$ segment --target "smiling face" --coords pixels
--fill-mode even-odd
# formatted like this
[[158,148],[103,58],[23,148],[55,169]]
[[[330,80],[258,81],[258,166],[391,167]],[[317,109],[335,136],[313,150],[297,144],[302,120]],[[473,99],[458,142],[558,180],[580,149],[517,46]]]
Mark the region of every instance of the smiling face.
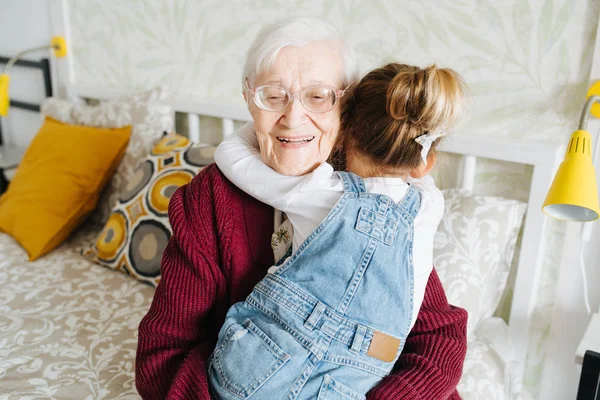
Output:
[[[283,111],[278,112],[266,111],[259,108],[252,99],[247,97],[250,112],[252,116],[263,162],[283,175],[302,175],[311,171],[328,158],[340,127],[340,100],[332,110],[321,114],[310,112],[303,107],[299,98],[295,97]],[[343,64],[339,51],[336,46],[329,42],[315,42],[302,47],[285,47],[279,53],[273,66],[267,71],[257,76],[256,80],[250,83],[251,88],[262,85],[274,85],[282,87],[294,93],[306,87],[318,84],[325,84],[342,90],[343,74]],[[245,97],[251,95],[246,92]]]

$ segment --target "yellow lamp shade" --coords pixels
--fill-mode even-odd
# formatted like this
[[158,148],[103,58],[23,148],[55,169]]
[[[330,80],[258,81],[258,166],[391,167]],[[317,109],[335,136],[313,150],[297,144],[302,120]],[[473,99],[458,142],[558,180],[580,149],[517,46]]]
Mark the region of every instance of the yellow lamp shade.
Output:
[[7,116],[10,103],[9,96],[9,86],[10,80],[9,75],[5,74],[1,74],[0,77],[0,116]]
[[591,136],[586,130],[577,130],[572,135],[566,152],[564,161],[560,165],[542,208],[545,213],[558,219],[570,221],[594,221],[600,216],[595,170],[592,161]]

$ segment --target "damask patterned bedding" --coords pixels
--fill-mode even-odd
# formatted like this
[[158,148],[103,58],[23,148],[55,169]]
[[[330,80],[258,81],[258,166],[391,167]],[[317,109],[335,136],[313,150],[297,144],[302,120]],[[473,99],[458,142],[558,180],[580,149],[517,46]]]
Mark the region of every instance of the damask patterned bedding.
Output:
[[134,383],[134,366],[137,341],[137,326],[149,307],[154,292],[153,288],[125,275],[94,264],[84,259],[79,252],[81,245],[93,239],[99,228],[78,232],[58,249],[34,262],[28,262],[26,254],[10,236],[0,233],[0,399],[46,398],[65,399],[126,399],[139,398]]
[[[138,399],[134,384],[134,367],[138,324],[150,305],[154,289],[126,275],[94,264],[84,259],[79,252],[82,245],[93,239],[99,228],[78,231],[70,240],[48,255],[34,262],[28,263],[26,254],[10,236],[0,233],[0,399]],[[459,385],[459,391],[463,399],[516,399],[514,380],[510,373],[511,361],[502,358],[510,353],[506,336],[506,326],[501,319],[491,318],[478,328],[475,337],[471,339],[463,376]]]
[[506,324],[501,318],[491,317],[484,321],[476,331],[474,336],[469,339],[467,354],[463,370],[463,374],[457,388],[463,400],[477,400],[481,399],[492,400],[530,400],[531,396],[522,388],[522,393],[518,393],[517,376],[515,376],[515,361],[508,336],[508,328]]

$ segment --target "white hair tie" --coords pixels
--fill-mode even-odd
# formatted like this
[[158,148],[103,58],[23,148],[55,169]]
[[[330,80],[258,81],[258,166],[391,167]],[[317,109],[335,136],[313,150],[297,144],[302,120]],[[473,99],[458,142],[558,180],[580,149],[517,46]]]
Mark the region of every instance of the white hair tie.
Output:
[[416,142],[422,146],[421,155],[423,161],[427,166],[427,157],[432,144],[435,140],[446,135],[447,131],[445,126],[440,126],[434,130],[427,133],[419,136],[414,139]]

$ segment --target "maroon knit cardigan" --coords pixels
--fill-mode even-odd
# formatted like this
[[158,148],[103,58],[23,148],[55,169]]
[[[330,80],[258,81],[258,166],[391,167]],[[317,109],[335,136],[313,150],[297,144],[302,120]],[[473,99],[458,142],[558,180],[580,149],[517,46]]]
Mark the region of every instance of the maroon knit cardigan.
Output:
[[[136,386],[143,399],[210,399],[207,381],[207,359],[214,349],[219,329],[230,306],[237,302],[244,300],[274,261],[270,245],[270,237],[273,230],[273,209],[240,191],[225,178],[213,163],[204,169],[191,183],[178,189],[173,195],[169,205],[169,218],[173,231],[173,235],[164,253],[162,263],[162,278],[155,293],[151,307],[139,325],[139,339],[136,358]],[[449,305],[436,272],[434,269],[429,279],[420,312],[393,372],[368,394],[368,399],[460,399],[455,388],[460,378],[466,350],[466,311]]]

